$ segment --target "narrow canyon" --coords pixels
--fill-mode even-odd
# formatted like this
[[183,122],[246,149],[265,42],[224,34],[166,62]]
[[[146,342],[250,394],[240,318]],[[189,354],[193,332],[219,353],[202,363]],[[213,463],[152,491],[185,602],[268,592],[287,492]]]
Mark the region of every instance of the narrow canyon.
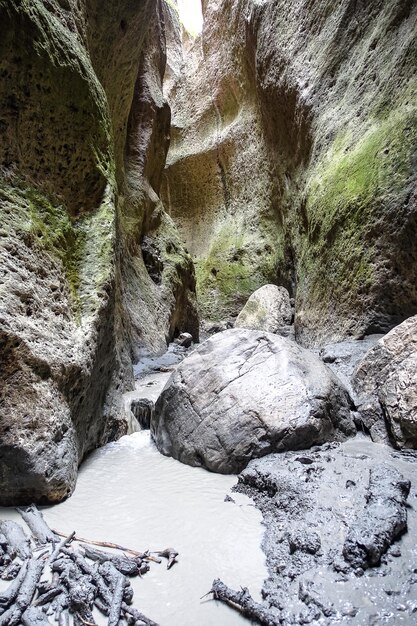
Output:
[[19,0],[0,0],[0,626],[143,626],[334,625],[413,625],[417,618],[417,3],[413,0]]

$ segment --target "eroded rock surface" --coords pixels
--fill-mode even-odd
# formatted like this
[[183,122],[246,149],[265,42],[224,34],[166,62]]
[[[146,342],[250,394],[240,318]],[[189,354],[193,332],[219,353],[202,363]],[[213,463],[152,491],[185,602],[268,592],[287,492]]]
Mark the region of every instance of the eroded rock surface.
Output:
[[348,390],[352,398],[356,399],[355,393],[352,387],[352,377],[357,364],[362,360],[365,355],[377,342],[383,336],[379,334],[366,336],[362,339],[347,339],[341,342],[327,344],[319,349],[317,351],[320,357],[328,366],[342,381]]
[[264,285],[250,296],[247,302],[235,321],[234,327],[251,329],[280,334],[287,336],[289,331],[288,328],[292,320],[292,311],[289,294],[285,288],[274,285]]
[[[149,0],[139,3],[42,0],[18,2],[0,0],[0,497],[0,504],[58,501],[73,492],[79,463],[90,450],[127,432],[130,420],[122,408],[121,393],[134,385],[130,358],[140,344],[159,350],[180,330],[189,330],[198,338],[194,270],[171,219],[167,216],[157,194],[168,145],[169,108],[162,98],[161,83],[165,63],[163,31],[172,16],[164,3]],[[159,255],[160,284],[155,284],[151,256],[145,249]]]
[[201,466],[220,473],[239,472],[251,458],[262,456],[272,451],[307,448],[312,445],[330,440],[340,440],[356,431],[350,416],[350,399],[344,387],[336,377],[316,356],[287,339],[269,333],[239,329],[232,329],[215,335],[193,351],[177,368],[158,399],[151,425],[152,435],[160,451],[190,465]]
[[410,481],[405,479],[395,467],[383,465],[377,465],[370,469],[370,476],[365,508],[355,521],[354,526],[349,532],[343,546],[343,556],[353,567],[365,569],[369,567],[379,565],[382,556],[393,542],[407,529],[407,516],[406,503],[410,488]]
[[[144,350],[159,353],[165,350],[168,342],[183,331],[191,332],[194,340],[198,340],[199,326],[195,292],[195,278],[194,267],[190,256],[186,250],[172,219],[167,213],[159,195],[163,170],[170,141],[171,112],[163,93],[162,83],[165,72],[170,76],[181,59],[173,57],[173,51],[180,51],[180,27],[176,12],[163,0],[159,0],[146,28],[146,37],[141,58],[136,71],[133,96],[129,113],[123,157],[124,175],[121,186],[123,195],[121,207],[121,280],[123,292],[123,302],[127,313],[131,344],[135,361],[140,358]],[[170,45],[170,51],[166,50],[168,41]]]
[[417,448],[417,317],[411,317],[384,336],[378,342],[364,357],[356,368],[353,379],[353,385],[358,398],[358,405],[364,424],[374,440],[383,440],[388,438],[398,447]]

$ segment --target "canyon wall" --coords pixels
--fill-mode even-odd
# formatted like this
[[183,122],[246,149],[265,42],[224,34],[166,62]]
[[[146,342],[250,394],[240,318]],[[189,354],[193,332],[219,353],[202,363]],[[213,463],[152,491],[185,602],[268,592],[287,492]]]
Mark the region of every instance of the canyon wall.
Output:
[[127,432],[129,422],[119,406],[121,393],[133,385],[131,363],[142,348],[161,350],[177,331],[189,330],[198,338],[192,263],[158,197],[159,183],[169,140],[169,108],[162,99],[161,82],[165,67],[165,25],[174,30],[175,16],[163,3],[152,0],[110,2],[102,0],[0,0],[0,447],[0,504],[57,501],[72,493],[79,463],[92,448]]
[[203,32],[186,58],[185,70],[168,93],[173,113],[172,141],[164,177],[163,197],[173,217],[178,221],[196,263],[199,298],[202,316],[215,319],[235,315],[248,295],[263,283],[274,282],[288,287],[296,300],[295,326],[298,340],[307,345],[373,332],[383,332],[417,311],[416,194],[417,136],[417,5],[409,0],[336,0],[299,0],[289,3],[279,0],[236,0],[229,2],[209,0],[204,5],[205,22]]
[[128,418],[119,405],[122,392],[133,385],[132,364],[144,350],[160,351],[182,330],[198,338],[196,279],[202,317],[214,320],[235,316],[254,289],[270,282],[286,286],[295,300],[296,339],[307,345],[388,329],[417,310],[416,194],[417,148],[417,5],[410,0],[296,0],[289,4],[281,0],[206,0],[204,33],[181,50],[181,32],[175,7],[160,0],[0,0],[0,503],[58,501],[72,492],[79,463],[91,449],[128,432]]

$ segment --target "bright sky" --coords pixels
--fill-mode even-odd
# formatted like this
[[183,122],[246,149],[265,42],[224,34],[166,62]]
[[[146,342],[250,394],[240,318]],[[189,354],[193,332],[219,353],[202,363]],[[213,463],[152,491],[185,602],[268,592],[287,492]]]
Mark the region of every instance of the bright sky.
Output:
[[202,17],[201,0],[178,0],[178,8],[181,20],[186,28],[191,34],[196,35],[200,33],[202,29],[203,19]]

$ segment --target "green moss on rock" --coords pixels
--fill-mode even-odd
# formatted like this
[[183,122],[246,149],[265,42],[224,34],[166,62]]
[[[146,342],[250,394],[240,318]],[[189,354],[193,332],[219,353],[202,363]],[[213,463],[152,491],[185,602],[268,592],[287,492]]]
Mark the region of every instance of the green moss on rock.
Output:
[[[355,328],[357,322],[352,315],[352,332],[364,332],[368,323],[372,326],[375,310],[376,292],[384,287],[385,293],[380,296],[394,299],[389,290],[390,283],[380,280],[390,254],[389,249],[396,249],[395,238],[399,237],[403,225],[401,216],[412,188],[415,172],[417,125],[417,108],[410,104],[404,104],[385,115],[381,114],[369,120],[363,133],[348,131],[338,135],[324,157],[313,170],[307,185],[306,200],[307,232],[300,237],[297,279],[300,289],[299,298],[300,310],[307,300],[317,319],[309,311],[301,310],[300,325],[318,326],[318,318],[329,319],[340,313],[344,333],[350,332],[348,319],[343,320],[347,311],[363,310],[364,314],[362,328]],[[408,218],[404,213],[404,226]],[[390,305],[394,315],[394,305]]]
[[67,283],[73,307],[77,317],[79,316],[79,296],[78,291],[80,284],[79,266],[82,258],[85,241],[84,233],[75,220],[70,217],[64,207],[52,204],[41,192],[33,188],[23,186],[21,188],[3,184],[0,193],[0,200],[3,208],[0,212],[12,210],[18,214],[18,219],[15,214],[12,219],[6,220],[6,214],[3,221],[12,225],[14,230],[21,234],[25,242],[32,247],[38,248],[41,252],[49,254],[61,264]]
[[402,194],[413,173],[416,144],[417,118],[417,108],[410,106],[394,111],[385,118],[375,119],[362,137],[353,144],[350,133],[337,137],[329,151],[326,160],[318,166],[309,186],[307,207],[313,230],[317,223],[323,233],[329,230],[337,220],[357,218],[363,222],[376,203],[387,195]]
[[275,249],[267,243],[269,239],[263,237],[262,229],[258,232],[246,229],[244,224],[226,222],[215,237],[206,257],[196,261],[196,272],[198,291],[198,299],[201,315],[206,318],[216,320],[229,316],[237,315],[251,294],[262,285],[269,282],[274,282],[276,274],[277,259],[280,252],[280,246]]

